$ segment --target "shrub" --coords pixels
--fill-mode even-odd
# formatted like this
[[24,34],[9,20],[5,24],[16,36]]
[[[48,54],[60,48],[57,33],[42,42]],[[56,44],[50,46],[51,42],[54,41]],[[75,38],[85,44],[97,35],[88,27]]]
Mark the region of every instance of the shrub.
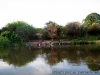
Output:
[[0,46],[7,47],[5,46],[9,46],[10,42],[7,37],[0,36]]

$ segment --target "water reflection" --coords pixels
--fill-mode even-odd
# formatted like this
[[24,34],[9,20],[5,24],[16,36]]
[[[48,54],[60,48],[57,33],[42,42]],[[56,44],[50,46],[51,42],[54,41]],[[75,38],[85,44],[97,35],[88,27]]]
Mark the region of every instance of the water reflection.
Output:
[[78,46],[70,46],[64,47],[66,46],[58,47],[53,46],[51,47],[46,47],[36,48],[34,47],[30,49],[26,47],[22,48],[9,48],[5,49],[1,48],[0,51],[0,59],[1,57],[0,64],[0,75],[55,75],[51,72],[54,71],[62,71],[60,70],[65,71],[63,70],[72,71],[98,71],[100,75],[100,49],[99,51],[100,46],[98,45],[80,45],[82,46],[76,45]]
[[15,66],[20,66],[18,67],[23,66],[32,61],[37,57],[35,56],[39,53],[37,52],[36,54],[36,52],[32,50],[28,50],[28,48],[8,48],[10,49],[6,48],[8,49],[0,49],[0,58],[4,60],[3,61],[8,63],[10,65],[11,64]]
[[[34,67],[35,71],[34,69],[34,75],[50,75],[48,74],[52,73],[52,71],[50,67],[51,66],[47,64],[47,60],[46,62],[44,58],[42,57],[44,56],[39,56],[36,60],[30,63],[29,66]],[[46,70],[46,71],[45,72],[45,70]]]
[[[0,63],[3,65],[6,65],[2,67],[4,68],[0,68],[0,75],[49,75],[53,72],[52,71],[49,65],[46,63],[45,59],[40,56],[38,56],[34,61],[30,63],[25,66],[21,67],[17,67],[11,66],[6,63],[1,61]],[[46,71],[45,72],[45,70],[46,70]]]
[[9,67],[9,63],[8,65],[7,63],[2,61],[1,59],[0,62],[0,69],[3,69]]

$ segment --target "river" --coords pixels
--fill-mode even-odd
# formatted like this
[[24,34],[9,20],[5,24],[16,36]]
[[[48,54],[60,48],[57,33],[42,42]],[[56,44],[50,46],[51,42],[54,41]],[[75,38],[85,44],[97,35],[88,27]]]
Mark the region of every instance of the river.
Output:
[[6,48],[0,48],[0,75],[100,75],[100,45],[95,44],[97,45],[92,44],[94,45],[68,45],[64,46],[40,47],[24,47]]

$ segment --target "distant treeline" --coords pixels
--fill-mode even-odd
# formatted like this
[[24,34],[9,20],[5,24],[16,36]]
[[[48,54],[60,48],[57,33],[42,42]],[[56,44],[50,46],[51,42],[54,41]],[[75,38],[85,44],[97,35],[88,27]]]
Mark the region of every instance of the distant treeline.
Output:
[[75,22],[70,22],[68,23],[64,26],[58,24],[52,21],[49,21],[44,28],[35,28],[31,25],[27,23],[22,21],[18,21],[10,23],[9,23],[4,27],[1,29],[0,30],[0,46],[6,47],[7,46],[14,46],[19,44],[25,42],[32,40],[42,39],[44,40],[48,40],[52,39],[52,42],[55,38],[56,40],[63,39],[69,40],[74,39],[81,39],[79,38],[85,39],[89,39],[90,35],[92,39],[99,40],[100,38],[100,14],[94,13],[90,13],[92,14],[87,15],[85,19],[81,22],[83,23]]

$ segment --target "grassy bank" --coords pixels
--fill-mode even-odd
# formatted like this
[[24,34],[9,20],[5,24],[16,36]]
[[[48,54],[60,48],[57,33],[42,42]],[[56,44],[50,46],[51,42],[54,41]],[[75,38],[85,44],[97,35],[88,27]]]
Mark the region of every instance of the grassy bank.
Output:
[[71,43],[74,44],[95,44],[100,43],[100,36],[89,36],[85,38],[84,37],[76,39],[71,40]]
[[57,43],[61,42],[62,43],[71,44],[75,45],[73,44],[99,44],[100,42],[100,36],[90,36],[86,37],[80,37],[76,39],[70,38],[70,40],[62,39],[62,41],[56,40],[55,39],[54,44],[56,42]]

